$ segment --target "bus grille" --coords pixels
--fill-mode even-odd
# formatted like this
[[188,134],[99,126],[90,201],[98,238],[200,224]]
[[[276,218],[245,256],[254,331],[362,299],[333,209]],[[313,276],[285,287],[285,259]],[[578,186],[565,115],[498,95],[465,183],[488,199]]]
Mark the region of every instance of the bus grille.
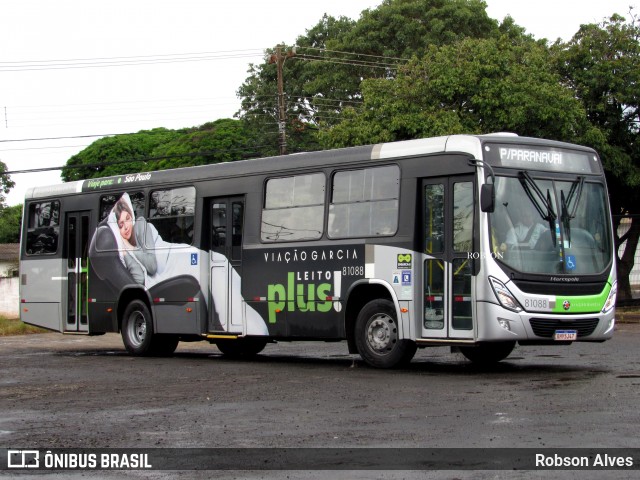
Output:
[[577,330],[577,337],[584,337],[592,334],[596,328],[599,322],[598,318],[572,320],[571,321],[530,318],[530,324],[535,335],[541,337],[551,338],[556,330]]

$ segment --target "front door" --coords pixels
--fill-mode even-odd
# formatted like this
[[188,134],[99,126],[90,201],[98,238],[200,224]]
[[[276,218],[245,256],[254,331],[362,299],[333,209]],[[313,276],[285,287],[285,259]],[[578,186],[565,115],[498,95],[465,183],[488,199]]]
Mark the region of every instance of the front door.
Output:
[[211,237],[210,235],[211,299],[209,326],[209,332],[225,332],[242,333],[242,305],[240,287],[240,280],[242,273],[242,246],[244,211],[244,197],[225,197],[212,199],[210,213]]
[[66,214],[65,233],[65,258],[67,273],[66,295],[62,295],[66,299],[66,311],[65,332],[74,333],[88,333],[89,329],[88,316],[88,255],[90,212],[85,211],[81,212],[70,212]]
[[472,271],[474,254],[473,250],[474,224],[474,185],[472,176],[458,176],[425,180],[422,185],[423,211],[423,250],[427,257],[424,266],[424,315],[422,329],[422,337],[429,338],[473,339],[474,335],[474,322],[472,312]]

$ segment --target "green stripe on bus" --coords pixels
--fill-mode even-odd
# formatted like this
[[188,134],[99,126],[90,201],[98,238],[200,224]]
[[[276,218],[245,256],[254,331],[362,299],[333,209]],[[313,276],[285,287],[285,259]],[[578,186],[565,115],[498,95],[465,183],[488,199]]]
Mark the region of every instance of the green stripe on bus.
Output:
[[604,289],[600,294],[594,295],[572,296],[557,296],[555,308],[553,310],[554,313],[593,313],[601,311],[606,301],[611,289],[611,284],[607,283]]

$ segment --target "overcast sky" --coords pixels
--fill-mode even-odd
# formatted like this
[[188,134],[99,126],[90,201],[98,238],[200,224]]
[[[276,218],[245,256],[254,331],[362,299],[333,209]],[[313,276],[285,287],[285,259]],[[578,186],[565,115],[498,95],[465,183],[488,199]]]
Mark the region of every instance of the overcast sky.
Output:
[[[235,93],[246,77],[249,63],[261,63],[264,50],[282,42],[289,44],[318,22],[324,13],[356,19],[364,9],[377,7],[383,0],[233,0],[229,1],[165,0],[3,0],[0,5],[0,159],[12,170],[58,166],[102,135],[133,132],[157,127],[178,128],[194,126],[220,118],[230,118],[239,110],[239,101]],[[600,22],[614,13],[627,14],[631,5],[638,5],[638,0],[539,0],[533,1],[487,0],[489,16],[501,21],[507,14],[536,38],[569,40],[582,24]],[[7,198],[9,205],[22,203],[26,187],[60,183],[59,171],[11,175],[16,185]]]

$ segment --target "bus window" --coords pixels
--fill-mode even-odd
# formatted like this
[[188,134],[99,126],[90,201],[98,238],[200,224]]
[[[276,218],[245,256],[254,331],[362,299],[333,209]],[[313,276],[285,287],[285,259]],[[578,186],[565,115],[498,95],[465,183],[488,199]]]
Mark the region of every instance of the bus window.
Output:
[[328,233],[331,238],[344,238],[368,236],[384,236],[396,234],[397,226],[399,200],[399,182],[400,172],[397,166],[380,167],[338,172],[333,176],[333,187],[329,215],[329,228]]
[[283,242],[318,239],[322,236],[323,230],[325,186],[325,175],[320,173],[269,179],[266,185],[265,203],[262,215],[261,237],[263,242]]
[[168,242],[174,243],[191,244],[193,239],[193,235],[195,211],[195,199],[196,195],[194,186],[152,191],[150,195],[149,222],[155,226],[161,238]]
[[459,182],[454,184],[453,241],[453,248],[455,252],[466,252],[471,251],[472,247],[473,221],[473,184],[470,182]]
[[425,234],[425,253],[440,253],[444,251],[444,184],[429,184],[425,186],[425,225],[426,229]]
[[26,252],[28,255],[55,254],[57,250],[59,231],[60,201],[45,201],[47,202],[31,203],[28,208],[27,229]]
[[[111,194],[102,196],[100,200],[100,216],[99,221],[101,221],[108,216],[116,202],[122,196],[122,192],[117,194]],[[129,192],[129,196],[134,210],[135,217],[145,217],[145,196],[143,192]]]

